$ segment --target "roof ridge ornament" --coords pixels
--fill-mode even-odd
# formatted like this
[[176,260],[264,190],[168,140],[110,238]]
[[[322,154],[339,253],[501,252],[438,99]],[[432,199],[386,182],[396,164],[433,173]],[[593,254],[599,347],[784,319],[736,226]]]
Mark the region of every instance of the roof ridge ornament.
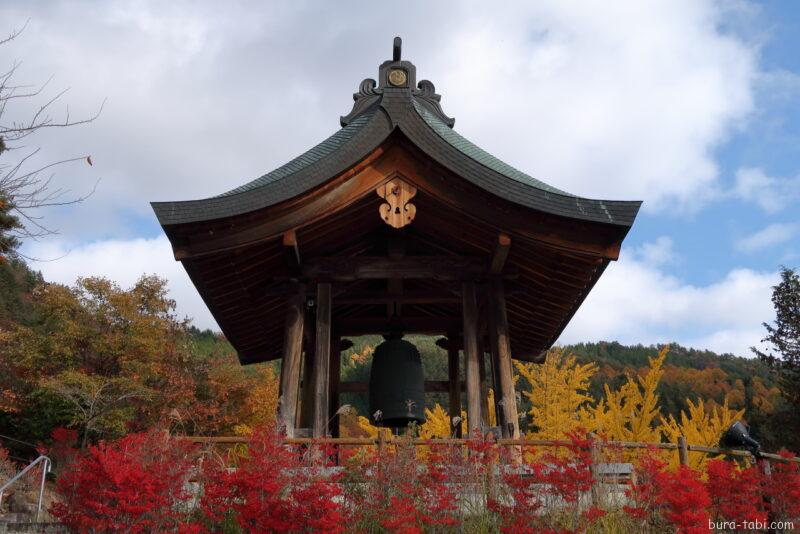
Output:
[[423,101],[423,104],[427,104],[426,108],[434,114],[448,126],[453,129],[455,119],[447,116],[443,111],[440,104],[441,99],[441,95],[436,94],[434,84],[429,80],[421,80],[418,85],[418,89],[412,91],[412,94]]
[[395,37],[393,43],[393,50],[392,59],[383,62],[379,68],[378,82],[371,78],[364,79],[359,86],[359,91],[353,94],[354,104],[350,113],[340,118],[340,123],[344,128],[354,119],[379,103],[386,92],[407,94],[418,99],[423,107],[452,129],[455,120],[444,114],[440,104],[441,96],[435,93],[435,88],[432,82],[425,79],[416,84],[416,66],[409,61],[402,60],[402,41],[401,37]]
[[393,43],[393,62],[397,62],[401,61],[401,57],[402,41],[401,37],[395,36]]

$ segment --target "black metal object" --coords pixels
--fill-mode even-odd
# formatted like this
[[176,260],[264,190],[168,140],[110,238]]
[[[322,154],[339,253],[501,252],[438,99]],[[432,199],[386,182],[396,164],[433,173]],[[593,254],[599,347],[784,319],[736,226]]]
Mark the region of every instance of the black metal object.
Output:
[[723,447],[730,448],[745,448],[751,451],[753,455],[758,456],[761,448],[759,443],[750,436],[746,426],[741,421],[737,421],[728,428],[720,439],[720,443]]
[[423,370],[419,351],[413,344],[403,339],[401,334],[391,334],[374,351],[369,384],[369,395],[371,418],[374,424],[385,427],[396,428],[403,428],[414,422],[425,423],[424,407],[425,403]]
[[395,36],[393,43],[393,61],[397,62],[401,60],[401,54],[402,40],[400,36]]

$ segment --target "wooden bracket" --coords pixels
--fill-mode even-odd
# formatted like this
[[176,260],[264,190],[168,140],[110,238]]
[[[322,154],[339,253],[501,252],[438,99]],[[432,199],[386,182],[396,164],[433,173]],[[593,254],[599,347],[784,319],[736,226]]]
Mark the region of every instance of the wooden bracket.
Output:
[[496,275],[502,272],[508,255],[511,243],[510,237],[505,233],[498,234],[498,238],[490,264],[489,270],[490,274]]

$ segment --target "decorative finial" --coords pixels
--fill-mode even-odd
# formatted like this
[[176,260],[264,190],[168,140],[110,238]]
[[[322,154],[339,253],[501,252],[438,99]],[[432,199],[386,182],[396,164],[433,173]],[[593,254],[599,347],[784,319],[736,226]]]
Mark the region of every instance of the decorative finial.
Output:
[[393,61],[397,62],[401,60],[401,56],[402,40],[400,36],[395,36],[393,43]]

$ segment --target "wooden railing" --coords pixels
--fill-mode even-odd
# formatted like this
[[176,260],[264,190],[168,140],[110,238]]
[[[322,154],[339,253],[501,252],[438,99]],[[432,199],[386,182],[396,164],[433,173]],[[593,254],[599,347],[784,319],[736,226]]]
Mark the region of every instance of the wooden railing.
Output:
[[[598,448],[675,450],[682,465],[688,464],[688,453],[691,452],[752,458],[753,454],[749,451],[688,444],[681,435],[677,443],[653,443],[614,441],[606,441],[590,438],[591,445]],[[416,446],[449,445],[465,446],[469,440],[464,438],[426,439],[385,438],[382,434],[377,438],[287,438],[283,441],[288,444],[305,445],[374,446],[380,448],[399,442]],[[524,438],[520,439],[498,439],[494,441],[498,446],[516,447],[565,447],[572,446],[572,442],[567,440],[544,440]],[[185,438],[193,443],[208,444],[236,444],[247,443],[250,439],[241,436],[219,437],[210,437],[194,436]],[[772,453],[760,453],[759,458],[769,461],[800,463],[800,457],[785,457]]]

